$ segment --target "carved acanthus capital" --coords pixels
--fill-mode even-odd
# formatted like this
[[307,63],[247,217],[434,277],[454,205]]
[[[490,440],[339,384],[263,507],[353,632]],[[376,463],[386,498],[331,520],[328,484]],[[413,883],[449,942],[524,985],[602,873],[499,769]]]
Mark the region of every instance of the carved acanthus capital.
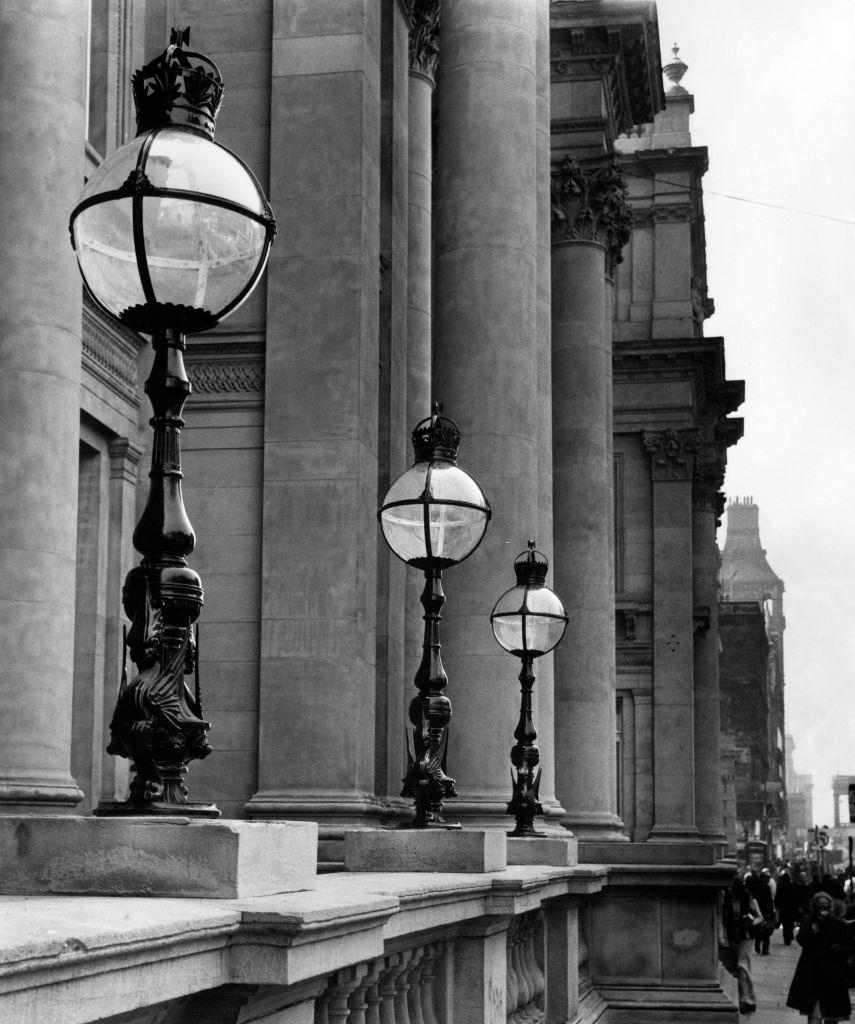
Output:
[[651,472],[653,481],[691,481],[693,477],[697,454],[700,447],[700,434],[695,430],[676,431],[672,428],[659,432],[644,432],[643,437],[644,446],[651,459]]
[[409,54],[411,70],[424,75],[433,81],[438,59],[441,0],[409,0],[408,4],[410,23]]
[[605,246],[611,268],[622,260],[622,249],[630,239],[632,218],[626,183],[616,162],[588,168],[567,156],[551,178],[551,215],[553,241],[572,239],[596,240]]
[[724,471],[721,465],[714,463],[697,465],[693,478],[693,502],[698,509],[709,512],[713,512],[716,518],[716,525],[720,525],[720,520],[724,510],[724,496],[721,490],[724,480]]

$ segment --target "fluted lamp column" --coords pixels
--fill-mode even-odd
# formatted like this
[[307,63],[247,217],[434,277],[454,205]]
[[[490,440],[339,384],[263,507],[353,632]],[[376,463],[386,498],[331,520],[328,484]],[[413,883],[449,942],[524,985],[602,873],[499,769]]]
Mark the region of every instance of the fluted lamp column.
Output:
[[537,736],[532,717],[532,695],[535,679],[533,664],[535,659],[550,652],[562,639],[568,620],[563,604],[554,592],[545,585],[548,563],[545,555],[536,549],[534,541],[529,541],[528,550],[517,556],[514,565],[516,584],[499,598],[490,616],[494,637],[503,648],[521,660],[519,679],[521,686],[521,704],[519,720],[514,735],[516,742],[511,750],[512,778],[512,797],[507,806],[507,813],[515,817],[516,825],[510,836],[535,837],[548,835],[534,828],[534,817],[544,811],[539,800],[540,772],[540,751],[535,743]]
[[[182,501],[180,445],[183,406],[192,389],[183,362],[186,335],[210,330],[247,298],[262,274],[275,232],[275,220],[259,184],[243,162],[213,140],[215,119],[223,93],[222,77],[210,58],[189,49],[189,29],[173,31],[168,49],[132,76],[138,128],[136,138],[109,157],[91,176],[71,217],[70,230],[81,274],[92,299],[107,316],[152,337],[154,361],[145,389],[151,402],[153,437],[149,495],[132,541],[143,559],[127,576],[123,591],[123,606],[131,624],[125,645],[138,673],[123,676],[112,721],[108,752],[130,759],[133,773],[128,802],[100,807],[98,813],[219,815],[214,805],[190,802],[184,780],[188,763],[211,753],[200,701],[194,624],[204,603],[200,576],[186,564],[196,539]],[[196,676],[192,689],[184,680]]]
[[459,824],[446,822],[442,814],[445,799],[456,797],[455,780],[447,775],[446,759],[451,703],[444,691],[448,681],[441,659],[439,625],[445,598],[442,587],[442,570],[462,562],[480,545],[491,516],[490,506],[479,484],[455,464],[461,434],[455,422],[439,414],[438,406],[434,405],[433,414],[415,426],[412,436],[416,464],[393,483],[377,513],[386,543],[399,558],[424,572],[425,583],[421,598],[425,622],[422,658],[413,682],[419,691],[410,703],[409,716],[412,727],[412,748],[407,744],[408,762],[401,795],[414,799],[415,815],[411,828],[458,828]]

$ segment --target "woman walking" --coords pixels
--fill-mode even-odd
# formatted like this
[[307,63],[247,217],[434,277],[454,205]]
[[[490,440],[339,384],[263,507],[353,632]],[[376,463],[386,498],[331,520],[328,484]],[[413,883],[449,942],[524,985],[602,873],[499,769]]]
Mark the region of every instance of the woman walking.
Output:
[[851,951],[847,927],[844,921],[833,913],[834,908],[831,896],[824,892],[818,892],[810,900],[807,913],[796,936],[796,940],[803,948],[795,971],[787,1000],[787,1006],[797,1010],[813,1024],[850,1020],[851,1006],[847,984],[847,958]]

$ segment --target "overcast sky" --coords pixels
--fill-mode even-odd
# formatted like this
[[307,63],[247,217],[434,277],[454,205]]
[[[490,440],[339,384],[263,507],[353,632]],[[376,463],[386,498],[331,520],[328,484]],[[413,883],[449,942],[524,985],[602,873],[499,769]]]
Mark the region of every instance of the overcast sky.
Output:
[[[694,95],[693,144],[709,146],[709,168],[704,183],[709,289],[717,308],[704,333],[725,338],[727,377],[746,381],[744,438],[730,451],[724,490],[729,498],[752,496],[759,507],[761,537],[770,565],[785,583],[785,664],[787,725],[795,740],[794,768],[814,776],[814,809],[820,824],[832,824],[831,774],[855,772],[855,451],[855,268],[855,0],[657,0],[664,65],[675,41],[689,69],[681,83]],[[727,520],[718,537],[723,547]]]

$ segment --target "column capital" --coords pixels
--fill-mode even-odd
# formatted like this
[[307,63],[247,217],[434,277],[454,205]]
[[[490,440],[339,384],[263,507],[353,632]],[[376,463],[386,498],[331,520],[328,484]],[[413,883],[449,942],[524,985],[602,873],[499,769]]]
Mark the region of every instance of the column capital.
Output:
[[632,219],[627,187],[617,162],[585,166],[568,156],[551,174],[551,217],[553,242],[580,239],[598,241],[606,247],[610,273],[622,259],[622,249],[630,239]]
[[720,521],[724,511],[725,503],[725,498],[721,489],[724,479],[724,470],[720,464],[702,463],[696,466],[693,477],[693,504],[699,511],[714,512],[717,526],[721,525]]
[[678,431],[670,428],[659,432],[644,431],[643,436],[644,447],[651,459],[651,474],[654,482],[671,481],[692,481],[694,473],[697,453],[700,446],[700,433],[693,429]]
[[423,75],[433,83],[439,54],[439,34],[441,7],[441,0],[404,0],[410,23],[409,49],[410,67],[411,72]]

